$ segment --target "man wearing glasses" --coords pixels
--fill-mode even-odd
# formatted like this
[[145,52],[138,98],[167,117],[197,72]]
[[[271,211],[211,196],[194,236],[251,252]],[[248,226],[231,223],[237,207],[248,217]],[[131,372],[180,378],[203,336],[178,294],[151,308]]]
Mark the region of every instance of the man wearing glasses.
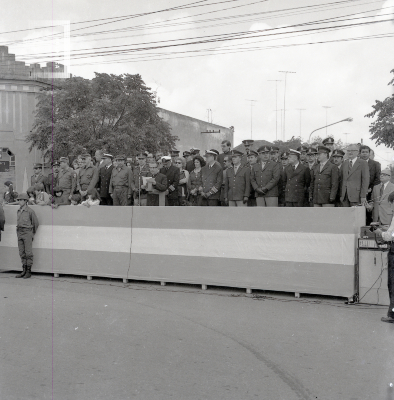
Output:
[[358,158],[359,148],[356,144],[350,144],[347,149],[348,159],[343,164],[341,168],[341,180],[342,184],[341,191],[341,202],[343,207],[348,207],[360,205],[365,205],[370,180],[368,163],[364,160]]

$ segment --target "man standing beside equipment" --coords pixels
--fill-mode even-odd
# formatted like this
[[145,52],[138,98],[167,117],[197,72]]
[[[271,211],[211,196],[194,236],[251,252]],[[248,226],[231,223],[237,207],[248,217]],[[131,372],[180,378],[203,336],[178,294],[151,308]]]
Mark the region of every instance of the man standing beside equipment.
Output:
[[31,277],[31,269],[33,265],[33,257],[32,244],[34,236],[38,229],[39,225],[37,217],[34,211],[29,207],[27,205],[29,198],[27,194],[21,193],[17,199],[20,207],[17,213],[17,228],[16,226],[17,233],[19,253],[22,263],[23,270],[22,273],[17,275],[16,278],[22,278],[26,279]]

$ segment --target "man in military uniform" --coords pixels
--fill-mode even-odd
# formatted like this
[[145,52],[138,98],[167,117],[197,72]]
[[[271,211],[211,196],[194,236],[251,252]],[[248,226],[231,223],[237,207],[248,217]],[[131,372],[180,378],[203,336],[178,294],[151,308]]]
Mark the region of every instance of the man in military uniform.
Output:
[[241,158],[243,153],[237,150],[232,150],[232,159],[233,167],[226,170],[225,189],[224,188],[225,193],[224,196],[230,207],[234,207],[246,206],[249,198],[251,185],[250,180],[250,167],[241,165]]
[[307,165],[307,155],[308,147],[304,145],[301,146],[297,148],[297,151],[300,152],[300,160],[301,164]]
[[60,168],[57,175],[57,187],[61,189],[63,193],[62,196],[62,200],[67,200],[68,204],[71,204],[71,197],[75,190],[77,182],[77,174],[73,169],[69,167],[69,159],[66,157],[60,157],[59,164],[60,162]]
[[248,156],[252,147],[254,140],[250,139],[248,140],[243,140],[242,143],[244,144],[245,152],[243,156],[242,157],[241,164],[245,166],[246,165],[248,165]]
[[318,152],[316,148],[311,147],[307,150],[306,155],[306,162],[308,163],[304,164],[309,167],[310,172],[317,163],[317,154]]
[[288,162],[288,157],[289,153],[284,151],[281,155],[280,177],[280,179],[278,183],[278,203],[279,207],[285,207],[285,176],[284,178],[285,171],[286,166],[287,168]]
[[143,153],[137,154],[138,166],[132,169],[132,180],[134,184],[134,205],[139,206],[147,206],[147,195],[146,191],[142,188],[143,184],[143,177],[150,176],[150,171],[149,167],[146,162],[146,155]]
[[279,147],[275,146],[271,146],[270,159],[270,160],[275,162],[280,163],[279,154]]
[[329,153],[329,161],[332,163],[334,163],[334,161],[332,157],[335,145],[335,142],[333,137],[326,137],[322,142],[323,146],[327,147],[328,148],[330,152]]
[[285,197],[286,207],[304,207],[305,192],[306,188],[308,188],[310,184],[310,173],[309,168],[302,164],[301,165],[300,156],[301,156],[300,152],[296,150],[290,149],[288,156],[289,164],[285,169],[284,177],[285,191]]
[[166,206],[179,206],[178,193],[178,188],[180,177],[180,170],[176,166],[172,165],[171,157],[167,156],[162,157],[163,162],[163,166],[160,173],[166,176],[167,180],[167,189],[169,193],[166,197]]
[[33,257],[32,244],[34,236],[38,230],[39,224],[36,214],[27,204],[29,198],[27,194],[23,193],[18,196],[17,200],[20,207],[17,212],[17,225],[16,229],[17,231],[18,247],[23,269],[22,273],[17,275],[16,278],[22,278],[26,279],[31,277],[31,269],[33,265]]
[[57,180],[60,167],[60,164],[58,160],[54,160],[51,165],[52,165],[52,172],[48,174],[48,175],[45,180],[44,186],[46,193],[50,194],[52,196],[54,195],[53,188],[58,185],[57,184]]
[[219,204],[221,187],[222,183],[223,176],[222,169],[220,165],[216,160],[218,154],[217,150],[212,149],[207,151],[204,156],[206,159],[206,164],[201,170],[202,183],[203,183],[200,193],[202,197],[201,204],[203,206],[218,206]]
[[109,191],[110,182],[112,173],[114,167],[112,163],[113,156],[108,153],[104,153],[102,160],[102,166],[99,171],[98,189],[100,196],[100,205],[105,205],[109,206],[113,205],[113,201]]
[[[258,153],[254,150],[250,150],[248,155],[247,160],[250,170],[251,177],[252,175],[253,166],[257,163],[258,159]],[[251,183],[250,188],[250,193],[247,205],[249,207],[253,207],[257,206],[256,200],[256,196],[255,191]]]
[[224,157],[227,156],[232,157],[231,146],[231,142],[227,140],[225,140],[221,142],[221,147],[223,152],[217,157],[217,160],[220,164],[223,169],[224,167]]
[[254,165],[253,165],[251,177],[251,182],[256,195],[256,200],[257,206],[264,207],[278,207],[278,185],[280,178],[280,167],[278,163],[270,160],[270,156],[271,148],[267,146],[261,146],[257,151],[260,157],[260,161]]
[[86,200],[87,191],[95,188],[98,182],[98,172],[97,168],[93,164],[89,153],[85,153],[81,155],[82,162],[84,163],[78,174],[77,179],[77,189],[81,195],[82,201]]
[[111,176],[109,188],[109,192],[113,200],[113,206],[128,206],[128,199],[131,199],[135,186],[134,185],[132,173],[130,169],[126,167],[125,163],[126,157],[123,155],[119,155],[114,158],[117,160],[117,167],[113,168]]
[[341,194],[342,181],[341,178],[341,170],[343,163],[345,152],[339,149],[335,149],[332,153],[332,157],[333,162],[338,168],[338,175],[339,185],[337,195],[335,201],[335,207],[341,207],[342,205],[340,200]]
[[42,172],[42,164],[40,163],[35,163],[33,167],[34,171],[34,175],[31,178],[31,186],[35,187],[35,184],[39,183],[43,183],[45,186],[46,181],[46,177]]
[[331,163],[328,159],[330,149],[324,146],[318,146],[318,158],[320,162],[319,164],[315,165],[311,172],[310,197],[310,202],[313,202],[314,207],[335,207],[335,200],[337,195],[339,182],[339,172],[337,166]]

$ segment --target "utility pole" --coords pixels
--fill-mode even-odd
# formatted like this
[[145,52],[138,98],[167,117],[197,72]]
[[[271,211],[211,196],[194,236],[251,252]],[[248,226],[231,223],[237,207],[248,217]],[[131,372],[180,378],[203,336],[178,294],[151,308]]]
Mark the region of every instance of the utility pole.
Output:
[[274,82],[275,82],[276,96],[276,110],[275,108],[276,114],[276,140],[278,140],[278,104],[277,87],[277,83],[283,81],[281,80],[269,80],[267,81]]
[[346,135],[345,144],[347,147],[348,142],[347,139],[347,135],[351,133],[348,132],[346,133],[342,133],[345,135]]
[[326,109],[326,138],[328,135],[327,131],[328,119],[328,109],[333,108],[330,106],[324,106],[322,107]]
[[285,141],[285,126],[286,112],[285,114],[286,108],[286,88],[287,78],[287,74],[291,73],[295,74],[297,72],[289,71],[279,71],[280,73],[284,73],[285,75],[285,80],[284,93],[284,97],[283,120],[283,141]]
[[252,100],[246,99],[246,101],[249,101],[251,106],[251,139],[253,138],[252,134],[253,130],[253,110],[254,102],[257,102],[257,100]]
[[300,111],[300,139],[302,135],[301,125],[302,111],[304,111],[307,109],[296,109]]
[[212,123],[213,122],[212,109],[207,109],[207,113],[208,117],[207,121],[210,123]]

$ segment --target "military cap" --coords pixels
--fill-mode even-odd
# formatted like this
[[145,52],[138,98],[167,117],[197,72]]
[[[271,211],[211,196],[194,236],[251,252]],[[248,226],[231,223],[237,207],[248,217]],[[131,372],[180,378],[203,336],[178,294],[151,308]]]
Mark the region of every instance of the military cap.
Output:
[[330,153],[330,149],[325,146],[318,146],[318,153],[325,153],[329,154]]
[[103,153],[102,157],[104,158],[108,158],[112,160],[113,159],[113,155],[112,155],[108,153]]
[[18,195],[17,200],[27,200],[27,201],[29,200],[29,196],[25,193],[22,193]]
[[126,156],[122,154],[115,156],[115,160],[126,160]]
[[344,157],[345,153],[345,152],[340,149],[335,149],[332,154],[333,157]]
[[275,152],[279,152],[279,147],[275,146],[271,146],[271,152],[274,153]]
[[51,164],[53,166],[60,166],[60,162],[58,160],[54,160]]
[[191,155],[192,154],[188,151],[184,151],[183,153],[183,157],[187,157]]
[[137,156],[138,159],[145,159],[146,158],[146,154],[144,153],[139,153]]
[[261,153],[265,153],[269,152],[267,153],[271,152],[271,148],[267,146],[262,146],[258,148],[257,151],[259,154]]
[[68,163],[69,161],[68,157],[60,157],[59,162],[64,162]]
[[330,137],[329,137],[327,138],[326,138],[322,141],[323,145],[332,144],[334,144],[335,143],[334,138]]
[[216,153],[214,154],[219,155],[219,151],[215,149],[210,149],[210,151]]
[[175,149],[172,149],[170,153],[172,157],[177,157],[179,155],[180,151]]
[[163,156],[161,159],[166,162],[169,161],[171,161],[171,157],[169,156]]
[[208,155],[212,155],[217,156],[218,154],[219,153],[215,150],[206,150],[204,157],[206,157]]
[[288,159],[289,153],[290,152],[283,152],[281,155],[281,159]]
[[290,149],[288,153],[288,155],[299,155],[297,156],[301,155],[300,151],[294,149]]
[[310,147],[307,152],[307,155],[314,155],[318,153],[316,152],[318,152],[316,148]]
[[63,189],[61,187],[57,186],[53,189],[53,191],[54,193],[59,192],[63,192]]
[[249,146],[253,144],[254,142],[254,140],[250,139],[248,140],[243,140],[242,142],[245,146]]
[[192,147],[190,150],[191,155],[195,155],[199,154],[200,150],[201,149],[195,148]]
[[88,153],[85,153],[81,154],[81,156],[82,159],[89,157],[90,157],[92,156]]
[[250,150],[248,156],[252,156],[250,155],[257,157],[258,157],[258,155],[257,151],[253,150]]
[[42,168],[42,164],[40,163],[35,163],[33,167],[33,169],[40,168]]
[[237,156],[241,157],[243,154],[241,151],[237,150],[232,150],[231,152],[231,156]]
[[301,146],[297,148],[297,151],[301,152],[299,153],[306,152],[308,151],[308,147],[306,146]]

